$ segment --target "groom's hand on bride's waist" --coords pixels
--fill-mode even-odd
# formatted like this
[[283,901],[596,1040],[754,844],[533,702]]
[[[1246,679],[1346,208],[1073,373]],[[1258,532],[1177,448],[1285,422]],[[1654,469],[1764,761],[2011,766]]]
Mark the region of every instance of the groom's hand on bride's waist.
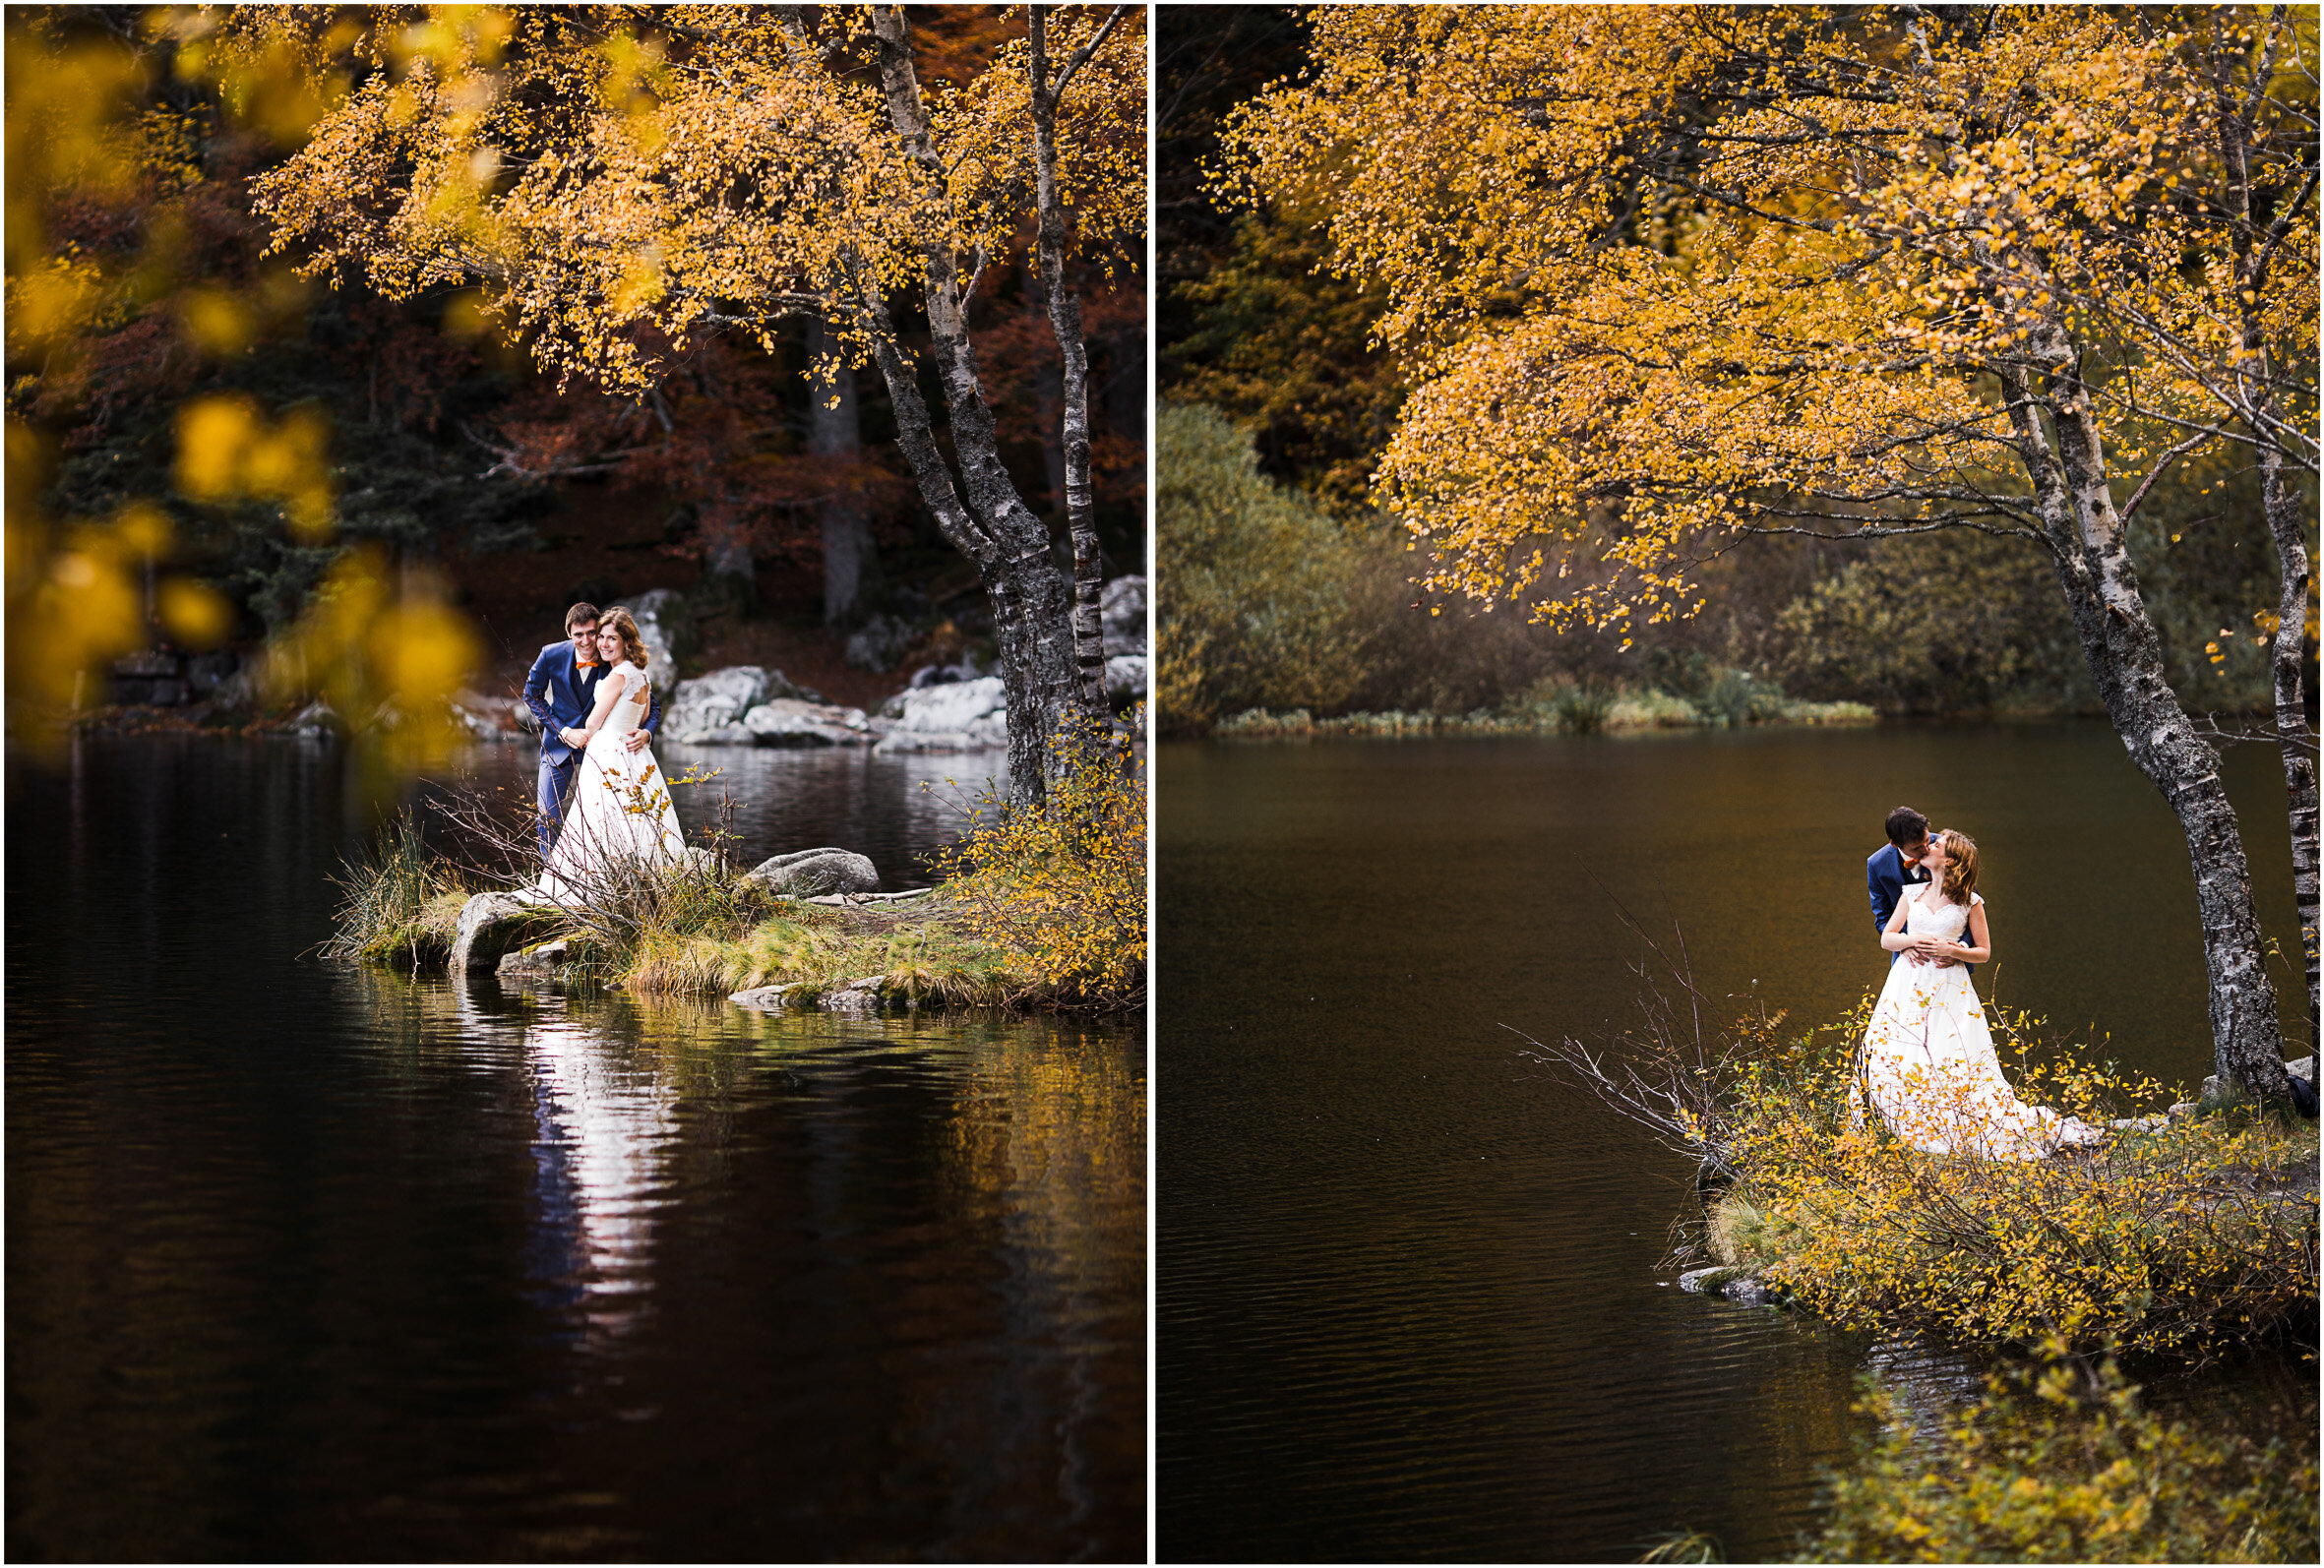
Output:
[[625,736],[624,745],[627,750],[634,753],[642,749],[648,744],[650,737],[647,732],[642,729],[634,729]]

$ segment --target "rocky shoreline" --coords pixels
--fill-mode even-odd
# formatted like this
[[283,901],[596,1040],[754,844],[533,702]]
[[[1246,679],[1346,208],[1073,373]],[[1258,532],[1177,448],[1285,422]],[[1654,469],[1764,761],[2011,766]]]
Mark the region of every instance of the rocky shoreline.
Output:
[[[487,975],[508,986],[572,988],[599,984],[567,932],[543,933],[560,922],[559,910],[512,891],[489,891],[472,895],[461,906],[447,967],[453,976],[471,981]],[[879,892],[879,873],[867,856],[826,845],[772,857],[736,878],[798,905],[844,909],[906,904],[929,898],[935,887]],[[764,1013],[816,1010],[863,1016],[892,1010],[919,1010],[924,995],[880,973],[861,977],[751,987],[728,995],[734,1005]]]
[[[1005,684],[967,652],[957,662],[922,666],[876,711],[827,702],[821,693],[793,682],[779,669],[755,665],[728,666],[682,679],[678,669],[700,649],[700,633],[686,597],[673,589],[656,589],[629,602],[647,651],[647,677],[665,696],[659,744],[671,747],[868,748],[883,754],[974,752],[1007,748]],[[75,714],[74,727],[95,731],[226,731],[331,739],[364,731],[392,731],[407,721],[391,703],[353,720],[319,698],[289,712],[266,713],[256,662],[227,650],[192,656],[157,649],[122,659],[112,669],[110,703]],[[1146,581],[1132,574],[1105,584],[1103,607],[1107,693],[1118,713],[1147,697]],[[487,743],[528,742],[539,728],[520,694],[499,695],[464,688],[449,698],[449,715],[472,740]]]

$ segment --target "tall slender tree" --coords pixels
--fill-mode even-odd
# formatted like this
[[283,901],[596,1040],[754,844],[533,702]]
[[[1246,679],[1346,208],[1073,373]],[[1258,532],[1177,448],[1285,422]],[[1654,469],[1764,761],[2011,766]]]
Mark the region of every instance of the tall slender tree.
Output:
[[[860,620],[867,602],[879,591],[883,579],[877,548],[859,487],[837,484],[816,502],[824,569],[824,618],[827,626],[847,626]],[[861,427],[855,369],[826,324],[820,317],[811,325],[808,341],[809,416],[808,452],[835,469],[853,468],[861,452]]]

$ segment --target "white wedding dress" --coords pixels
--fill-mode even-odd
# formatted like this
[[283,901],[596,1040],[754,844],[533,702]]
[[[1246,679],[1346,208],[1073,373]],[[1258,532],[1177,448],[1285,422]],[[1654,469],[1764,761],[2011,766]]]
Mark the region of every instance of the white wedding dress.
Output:
[[[1895,961],[1874,1009],[1865,1042],[1862,1086],[1897,1137],[1926,1152],[1971,1155],[1988,1159],[2040,1160],[2064,1145],[2096,1142],[2102,1129],[2018,1099],[2001,1071],[1983,1009],[1966,966],[1916,963],[1909,955]],[[1932,905],[1922,897],[1923,888],[1908,888],[1906,935],[1961,941],[1971,909],[1936,897]]]
[[684,857],[684,841],[676,819],[667,783],[649,746],[633,752],[623,745],[629,733],[642,723],[648,710],[648,684],[643,670],[624,661],[602,678],[624,687],[581,757],[560,830],[534,891],[535,898],[568,906],[582,903],[605,883],[608,873],[626,863],[674,864]]

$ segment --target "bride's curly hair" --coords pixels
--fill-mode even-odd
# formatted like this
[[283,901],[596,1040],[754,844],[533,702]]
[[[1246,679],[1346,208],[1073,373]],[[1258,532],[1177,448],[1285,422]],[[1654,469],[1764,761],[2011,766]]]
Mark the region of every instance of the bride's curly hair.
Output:
[[1975,891],[1978,878],[1978,851],[1974,842],[1958,830],[1945,829],[1934,836],[1942,843],[1947,863],[1943,874],[1941,891],[1943,897],[1953,904],[1968,905]]
[[622,640],[625,659],[642,669],[647,665],[648,657],[639,629],[631,613],[625,607],[616,607],[604,613],[600,621],[600,632],[611,630],[617,632]]

